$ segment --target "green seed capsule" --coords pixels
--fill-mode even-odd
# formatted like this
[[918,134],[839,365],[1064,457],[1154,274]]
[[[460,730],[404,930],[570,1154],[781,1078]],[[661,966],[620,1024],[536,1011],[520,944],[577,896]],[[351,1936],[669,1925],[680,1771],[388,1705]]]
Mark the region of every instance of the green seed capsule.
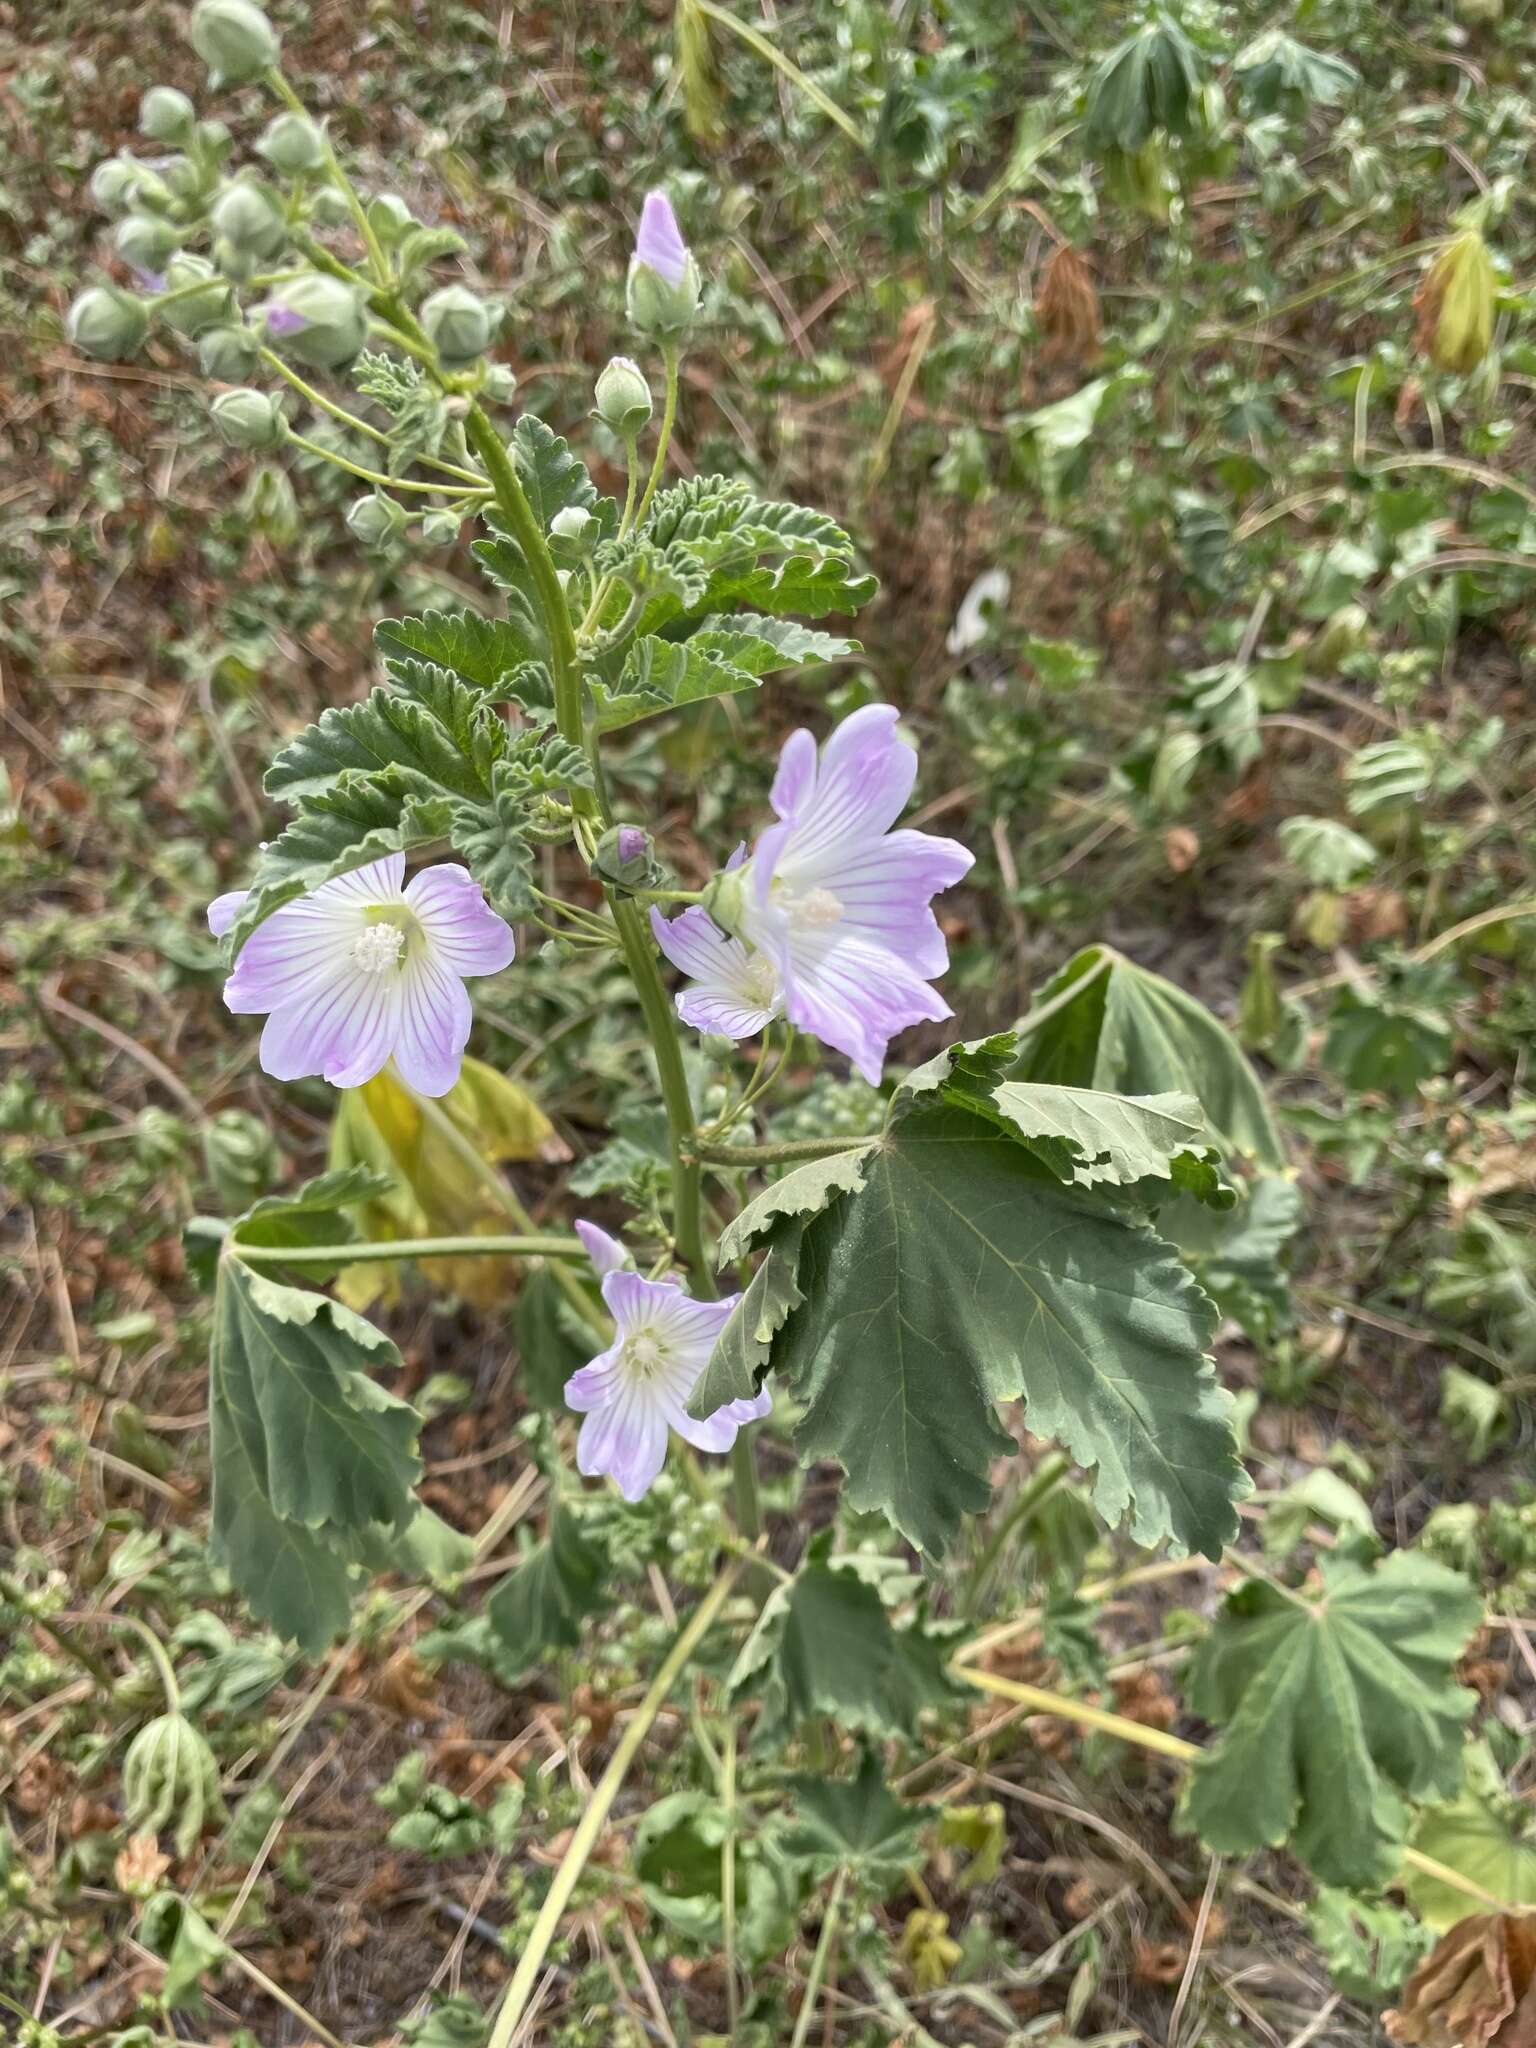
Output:
[[87,289],[71,304],[66,323],[67,336],[76,348],[102,361],[122,361],[138,352],[147,331],[148,317],[142,301],[114,286],[104,285]]
[[195,108],[188,96],[174,88],[159,86],[148,89],[140,103],[139,126],[142,133],[154,140],[174,145],[182,144],[190,137],[195,121]]
[[264,451],[279,445],[286,434],[286,422],[277,403],[269,394],[250,388],[240,388],[220,395],[211,406],[211,417],[222,439],[230,446],[247,451]]

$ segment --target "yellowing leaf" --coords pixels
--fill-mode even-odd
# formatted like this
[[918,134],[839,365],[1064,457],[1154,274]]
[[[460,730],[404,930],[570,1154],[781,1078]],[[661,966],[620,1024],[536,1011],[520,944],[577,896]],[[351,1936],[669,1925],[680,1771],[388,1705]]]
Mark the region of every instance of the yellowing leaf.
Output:
[[[1454,1802],[1424,1810],[1410,1835],[1411,1848],[1459,1873],[1510,1907],[1536,1906],[1536,1836],[1518,1826],[1519,1803],[1510,1799],[1486,1745],[1472,1742],[1466,1751],[1464,1788]],[[1405,1869],[1400,1882],[1420,1917],[1437,1932],[1443,1932],[1480,1909],[1476,1900],[1414,1867]]]
[[[360,1220],[367,1235],[383,1239],[494,1234],[507,1229],[506,1217],[489,1190],[404,1084],[388,1068],[362,1087],[341,1092],[331,1134],[330,1161],[333,1167],[364,1165],[385,1177],[392,1185],[360,1206]],[[479,1060],[465,1058],[459,1082],[436,1105],[487,1165],[536,1157],[557,1141],[548,1120],[526,1092]],[[424,1269],[436,1284],[482,1307],[506,1298],[515,1266],[511,1260],[471,1256],[424,1261]],[[357,1309],[399,1295],[396,1268],[382,1262],[350,1267],[341,1275],[338,1292]]]

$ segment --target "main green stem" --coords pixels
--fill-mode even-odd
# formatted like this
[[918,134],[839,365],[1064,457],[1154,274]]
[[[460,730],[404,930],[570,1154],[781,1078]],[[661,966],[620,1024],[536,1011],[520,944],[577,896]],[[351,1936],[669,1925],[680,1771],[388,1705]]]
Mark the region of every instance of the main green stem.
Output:
[[[675,1011],[663,984],[646,919],[634,900],[608,889],[607,900],[653,1048],[668,1127],[672,1180],[672,1228],[675,1249],[699,1296],[713,1299],[718,1292],[703,1238],[701,1162],[695,1142],[695,1119],[682,1056]],[[528,565],[547,627],[554,685],[556,723],[563,738],[582,748],[593,764],[595,789],[572,787],[569,798],[578,822],[594,828],[608,824],[595,736],[587,731],[575,635],[564,593],[544,533],[529,504],[514,463],[493,422],[478,403],[470,403],[464,430],[494,489],[497,502]],[[742,1534],[753,1540],[762,1527],[755,1468],[748,1433],[739,1431],[732,1454],[738,1516]]]
[[551,1235],[466,1235],[291,1247],[236,1244],[233,1254],[246,1264],[346,1265],[394,1260],[465,1256],[508,1256],[584,1260],[589,1256],[579,1238]]

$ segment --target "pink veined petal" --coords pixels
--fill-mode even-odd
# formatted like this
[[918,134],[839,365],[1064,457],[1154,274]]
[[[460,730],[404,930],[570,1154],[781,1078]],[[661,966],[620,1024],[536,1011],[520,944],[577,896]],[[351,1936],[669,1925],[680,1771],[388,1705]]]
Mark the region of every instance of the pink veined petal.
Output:
[[653,1302],[648,1324],[670,1353],[690,1366],[692,1374],[686,1391],[691,1392],[693,1383],[705,1365],[717,1339],[741,1297],[737,1294],[714,1301],[696,1301],[677,1287]]
[[628,1264],[628,1256],[622,1244],[598,1226],[584,1219],[576,1219],[574,1228],[583,1245],[594,1268],[600,1276],[623,1269]]
[[243,945],[223,991],[226,1005],[235,1014],[263,1013],[291,1003],[301,1003],[335,979],[349,977],[353,967],[350,950],[364,927],[363,906],[321,891],[284,906],[260,924]]
[[856,936],[840,934],[833,947],[802,959],[797,948],[794,974],[786,983],[786,1013],[793,1024],[847,1055],[870,1085],[878,1085],[889,1040],[918,1021],[938,1021],[953,1015],[949,1006],[920,974],[878,944]]
[[654,190],[645,196],[634,252],[635,260],[656,272],[671,286],[681,285],[686,274],[688,254],[671,202],[663,191]]
[[611,1477],[626,1500],[636,1501],[648,1491],[664,1464],[667,1445],[667,1421],[660,1405],[633,1382],[626,1381],[614,1400],[589,1412],[578,1435],[577,1466],[582,1475]]
[[655,905],[651,910],[651,928],[657,943],[666,958],[683,972],[699,978],[712,978],[722,949],[733,943],[714,923],[702,906],[693,905],[669,921]]
[[793,848],[798,827],[793,818],[764,829],[754,847],[747,879],[748,901],[760,911],[766,910],[771,900],[771,887],[781,863]]
[[740,1427],[769,1415],[772,1408],[772,1394],[766,1386],[756,1396],[742,1398],[727,1404],[717,1413],[728,1417]]
[[877,939],[926,979],[945,973],[948,965],[947,945],[929,906],[931,897],[963,878],[975,859],[959,842],[911,830],[894,831],[851,853],[839,870],[832,888],[842,908],[842,928]]
[[396,852],[384,855],[372,862],[325,882],[308,900],[353,900],[368,904],[398,900],[402,897],[405,871],[405,854]]
[[694,1448],[711,1453],[721,1453],[730,1450],[738,1433],[738,1424],[724,1408],[703,1419],[690,1417],[682,1403],[666,1399],[664,1405],[669,1425]]
[[822,749],[813,796],[795,815],[793,835],[779,860],[780,871],[802,888],[823,881],[835,889],[837,872],[852,852],[889,830],[906,805],[917,774],[916,751],[896,735],[899,713],[892,706],[874,705],[861,708],[839,724]]
[[213,936],[223,938],[232,926],[249,894],[248,890],[241,889],[222,893],[207,906],[207,923]]
[[585,1413],[608,1404],[614,1398],[622,1376],[620,1363],[621,1343],[615,1343],[568,1378],[563,1390],[564,1401],[574,1412]]
[[771,806],[780,819],[795,817],[807,807],[816,787],[818,768],[817,747],[813,736],[806,728],[798,728],[784,742],[769,798]]
[[396,978],[400,994],[394,1052],[397,1067],[409,1086],[433,1098],[445,1094],[458,1080],[472,1022],[471,1004],[463,982],[451,968],[436,958],[430,947],[415,954]]
[[404,891],[405,900],[422,925],[436,954],[459,975],[466,976],[496,973],[511,963],[516,952],[513,930],[486,902],[482,889],[465,868],[455,863],[443,863],[419,870]]
[[757,1036],[780,1014],[778,1004],[770,1009],[748,1007],[734,996],[713,994],[702,989],[682,991],[676,998],[676,1008],[683,1021],[700,1033],[742,1040]]
[[606,1274],[600,1284],[603,1300],[623,1336],[649,1326],[665,1304],[675,1297],[682,1298],[682,1289],[677,1282],[670,1280],[654,1281],[630,1270],[616,1270]]
[[290,1080],[320,1074],[335,1085],[356,1086],[373,1077],[387,1063],[393,1044],[395,992],[385,977],[349,972],[333,978],[299,1000],[274,1008],[262,1033],[259,1058],[264,1071],[278,1080]]

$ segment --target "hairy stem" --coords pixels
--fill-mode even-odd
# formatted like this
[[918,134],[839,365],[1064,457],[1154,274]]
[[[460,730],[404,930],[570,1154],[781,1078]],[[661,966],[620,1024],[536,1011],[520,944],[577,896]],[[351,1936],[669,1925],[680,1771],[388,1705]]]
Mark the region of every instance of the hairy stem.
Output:
[[663,414],[652,464],[635,518],[635,526],[643,523],[664,472],[666,458],[675,422],[679,396],[680,354],[677,344],[673,342],[664,347],[665,392]]
[[821,1159],[867,1149],[878,1141],[872,1137],[859,1139],[839,1138],[808,1138],[777,1143],[741,1144],[698,1142],[693,1149],[697,1160],[714,1165],[745,1169]]
[[729,1597],[740,1567],[735,1560],[725,1566],[684,1627],[629,1722],[578,1823],[548,1891],[497,2016],[486,2048],[507,2048],[516,2037],[546,1955],[578,1881],[600,1837],[616,1797],[670,1691]]

